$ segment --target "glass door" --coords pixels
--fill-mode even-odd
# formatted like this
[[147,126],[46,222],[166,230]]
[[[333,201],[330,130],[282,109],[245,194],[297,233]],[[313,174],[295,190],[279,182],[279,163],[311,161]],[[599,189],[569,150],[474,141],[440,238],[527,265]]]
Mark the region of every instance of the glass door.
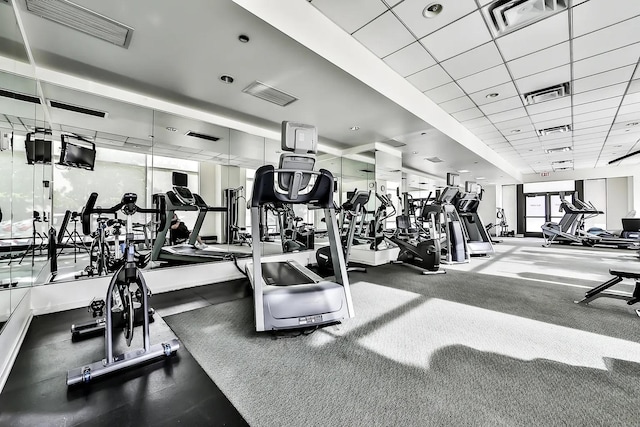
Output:
[[525,236],[530,237],[535,237],[541,234],[541,227],[547,220],[547,196],[545,195],[529,194],[525,196]]

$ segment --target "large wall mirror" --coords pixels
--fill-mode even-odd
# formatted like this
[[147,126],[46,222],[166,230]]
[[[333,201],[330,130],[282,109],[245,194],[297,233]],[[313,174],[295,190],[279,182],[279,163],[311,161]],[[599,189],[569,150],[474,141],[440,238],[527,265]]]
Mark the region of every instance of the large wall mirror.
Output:
[[[4,65],[4,71],[0,72],[0,169],[2,173],[0,186],[0,331],[29,289],[39,266],[34,257],[42,250],[39,232],[45,231],[42,213],[46,211],[46,200],[42,198],[44,183],[50,175],[47,156],[43,150],[35,159],[33,150],[27,157],[27,148],[33,148],[36,140],[43,149],[46,145],[44,128],[46,128],[36,81],[17,75],[29,67],[29,61],[11,5],[0,1],[0,58]],[[39,220],[34,216],[37,211],[40,215]]]

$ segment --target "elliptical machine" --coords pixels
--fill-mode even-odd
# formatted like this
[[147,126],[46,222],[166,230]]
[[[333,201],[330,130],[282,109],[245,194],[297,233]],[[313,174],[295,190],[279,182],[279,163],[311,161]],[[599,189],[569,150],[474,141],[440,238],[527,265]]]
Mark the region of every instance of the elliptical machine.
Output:
[[[344,255],[345,262],[348,272],[355,271],[362,272],[366,272],[366,268],[362,267],[349,267],[348,262],[355,233],[355,229],[358,222],[358,217],[365,215],[366,208],[370,195],[370,191],[360,191],[354,190],[352,197],[340,206],[345,218],[349,218],[349,225],[346,234],[341,237],[341,241]],[[330,246],[326,246],[319,248],[316,252],[316,260],[320,271],[327,272],[333,271],[333,260],[331,254],[331,250]]]
[[[126,229],[124,256],[125,261],[113,275],[106,293],[105,342],[105,356],[103,360],[68,371],[66,383],[70,386],[89,382],[94,379],[124,369],[139,365],[161,357],[169,357],[176,353],[180,346],[179,341],[175,338],[167,342],[151,346],[149,340],[148,290],[141,271],[136,265],[132,216],[137,212],[146,213],[157,213],[156,209],[143,209],[136,205],[137,197],[136,193],[125,193],[120,203],[109,209],[94,208],[98,193],[92,193],[82,214],[83,227],[89,226],[91,213],[114,213],[121,210],[128,218]],[[134,295],[140,300],[143,316],[143,348],[113,356],[113,313],[114,303],[121,304],[124,323],[122,330],[128,347],[133,340],[135,312],[134,301]],[[132,287],[136,288],[132,294]]]

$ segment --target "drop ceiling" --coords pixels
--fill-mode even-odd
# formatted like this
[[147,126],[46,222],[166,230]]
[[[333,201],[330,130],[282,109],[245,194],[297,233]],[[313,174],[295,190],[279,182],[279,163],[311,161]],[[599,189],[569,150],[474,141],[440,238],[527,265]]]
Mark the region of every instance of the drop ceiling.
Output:
[[[569,2],[568,8],[505,35],[495,36],[490,29],[491,24],[482,13],[482,7],[491,2],[486,0],[441,0],[436,2],[423,0],[338,2],[330,0],[312,0],[312,5],[357,40],[494,150],[524,173],[551,171],[555,163],[570,160],[575,169],[603,167],[611,160],[640,148],[640,73],[638,66],[640,51],[640,1],[594,0]],[[530,105],[524,102],[525,93],[570,81],[571,96]],[[535,130],[569,124],[573,131],[540,137]],[[430,2],[443,5],[442,13],[430,20],[421,13]],[[573,150],[549,155],[546,150],[568,146]],[[639,162],[637,158],[626,162]]]
[[[486,177],[488,181],[508,182],[521,177],[501,164],[506,163],[520,174],[553,170],[554,162],[571,159],[574,169],[604,167],[608,160],[637,149],[640,126],[629,126],[640,119],[640,75],[637,66],[640,49],[640,2],[597,0],[576,2],[567,10],[498,38],[491,35],[480,9],[488,0],[442,0],[443,13],[428,22],[421,14],[427,2],[366,0],[354,1],[314,0],[306,6],[316,13],[322,13],[358,41],[361,49],[373,52],[380,63],[405,79],[424,99],[434,102],[475,136],[488,155],[464,147],[398,102],[382,95],[383,91],[363,82],[234,3],[194,0],[188,9],[153,0],[127,1],[76,0],[83,6],[129,25],[136,31],[127,50],[27,13],[23,0],[16,0],[36,65],[44,69],[50,69],[251,123],[276,131],[281,120],[297,120],[316,124],[324,141],[339,149],[388,140],[401,141],[405,168],[441,177],[448,171],[471,168],[473,177]],[[257,79],[300,98],[286,107],[280,107],[242,93],[242,89]],[[525,107],[523,93],[566,81],[571,82],[572,96]],[[539,138],[536,129],[571,124],[573,131]],[[155,140],[168,156],[183,137],[168,141]],[[135,131],[135,138],[160,137],[160,121],[149,133]],[[572,152],[548,155],[545,150],[571,145]],[[198,150],[192,155],[215,159],[217,151]],[[218,78],[224,73],[234,76],[234,84],[224,84]],[[66,125],[89,129],[85,124],[66,117]],[[445,162],[436,165],[423,159],[437,155]],[[241,44],[237,38],[245,32],[252,40]],[[117,109],[92,106],[111,113]],[[348,129],[355,124],[361,128],[356,133]],[[488,93],[499,93],[496,98],[487,98]]]

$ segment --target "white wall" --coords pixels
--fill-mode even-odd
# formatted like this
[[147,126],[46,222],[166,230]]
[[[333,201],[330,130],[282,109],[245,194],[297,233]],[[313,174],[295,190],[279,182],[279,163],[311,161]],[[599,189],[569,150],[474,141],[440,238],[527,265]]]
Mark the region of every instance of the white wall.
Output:
[[604,211],[604,214],[585,220],[585,230],[595,227],[601,228],[607,230],[607,186],[606,179],[592,179],[590,180],[584,180],[584,201],[588,203],[590,202],[599,210]]
[[[491,223],[496,224],[496,205],[497,201],[496,186],[494,185],[488,185],[482,189],[484,189],[483,198],[479,205],[478,213],[482,221],[485,226]],[[495,228],[491,230],[491,234],[495,235],[496,230]]]
[[621,218],[625,217],[631,209],[628,202],[628,195],[629,191],[628,186],[628,181],[627,177],[620,177],[616,178],[608,178],[606,181],[606,196],[607,230],[621,230],[622,228]]
[[502,188],[502,206],[497,206],[504,209],[506,219],[508,226],[508,230],[517,231],[517,208],[516,189],[516,185],[503,185]]

